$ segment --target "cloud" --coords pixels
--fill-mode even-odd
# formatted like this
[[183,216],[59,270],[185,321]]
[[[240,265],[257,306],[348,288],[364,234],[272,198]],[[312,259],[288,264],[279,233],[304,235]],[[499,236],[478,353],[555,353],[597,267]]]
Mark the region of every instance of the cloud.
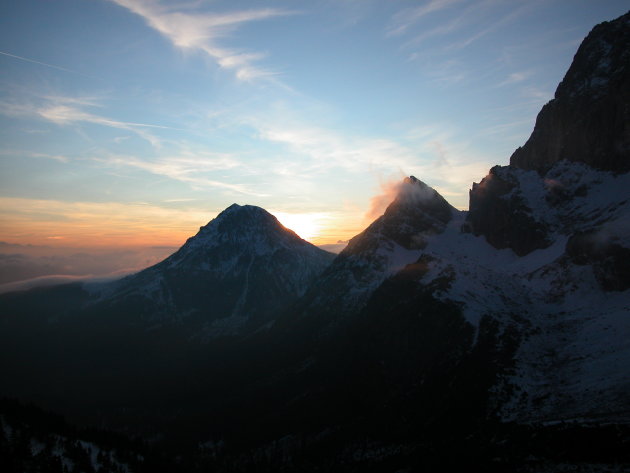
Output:
[[[489,21],[484,17],[482,21],[481,16],[477,18],[478,21],[488,25],[485,27],[476,27],[474,31],[467,38],[457,40],[445,47],[446,50],[461,49],[466,47],[479,39],[500,28],[512,22],[536,5],[539,2],[531,1],[516,8],[511,8],[508,14],[500,18],[495,18]],[[494,7],[493,2],[483,4],[485,3],[480,3],[482,7],[487,6]]]
[[48,276],[41,276],[29,279],[0,284],[0,294],[12,292],[24,291],[40,287],[49,287],[74,282],[86,280],[88,277],[65,275],[50,275]]
[[512,84],[518,83],[524,81],[532,75],[532,71],[521,71],[512,73],[504,80],[497,85],[497,87],[501,87]]
[[26,104],[19,104],[7,102],[0,103],[0,113],[9,116],[33,116],[63,126],[81,123],[89,123],[122,130],[130,131],[150,143],[154,147],[159,149],[162,145],[162,140],[151,133],[146,129],[177,130],[182,130],[161,125],[121,121],[109,118],[86,111],[85,107],[96,107],[101,106],[91,98],[52,96],[45,96],[41,105]]
[[144,18],[148,25],[159,32],[176,46],[184,50],[195,50],[203,52],[215,60],[220,67],[234,71],[237,78],[245,81],[257,78],[275,75],[273,72],[256,66],[255,63],[266,56],[262,53],[245,52],[225,47],[219,44],[221,40],[240,27],[248,23],[294,14],[296,12],[272,8],[251,9],[226,13],[188,12],[182,9],[176,10],[171,6],[167,6],[153,0],[109,0]]
[[404,47],[418,46],[419,45],[428,39],[437,36],[443,36],[460,30],[462,26],[466,24],[467,19],[465,15],[460,15],[433,28],[423,30],[422,33],[416,35],[411,39],[406,42],[403,46]]
[[439,63],[433,64],[426,70],[426,74],[429,79],[438,86],[450,86],[461,83],[469,78],[470,73],[460,60],[451,59]]
[[370,137],[342,134],[332,129],[308,125],[295,120],[284,120],[280,122],[268,116],[266,121],[251,119],[247,123],[256,128],[259,138],[285,146],[295,155],[290,166],[282,165],[283,179],[301,179],[304,175],[313,176],[320,174],[334,175],[334,170],[350,171],[355,177],[370,174],[376,178],[383,180],[393,177],[399,181],[405,176],[414,175],[434,188],[449,200],[452,205],[460,209],[468,207],[468,191],[472,182],[485,175],[491,166],[504,157],[490,155],[476,151],[468,142],[462,141],[451,127],[437,124],[413,129],[404,135],[393,137]]
[[24,156],[30,158],[41,158],[54,160],[62,163],[66,163],[70,162],[70,158],[66,156],[62,155],[54,155],[46,153],[30,152],[11,150],[0,150],[0,156]]
[[528,119],[512,121],[514,122],[501,123],[497,125],[491,126],[481,130],[480,134],[487,135],[500,135],[504,136],[507,132],[511,132],[513,130],[522,128],[525,125],[533,125],[534,119],[530,118],[526,118]]
[[369,208],[365,215],[366,220],[371,221],[383,215],[388,206],[397,198],[405,202],[419,203],[434,198],[436,192],[429,187],[421,186],[406,178],[406,176],[402,176],[398,179],[391,179],[380,183],[380,192],[371,198]]
[[406,166],[417,158],[416,154],[411,150],[390,139],[343,135],[332,130],[320,127],[302,124],[287,125],[286,121],[281,123],[275,123],[271,121],[249,121],[256,128],[261,139],[285,145],[293,152],[309,158],[309,162],[299,167],[299,171],[312,173],[329,171],[338,167],[350,171],[366,171],[384,169],[390,170]]
[[242,163],[229,154],[213,153],[205,151],[193,152],[180,152],[179,154],[160,157],[150,161],[141,159],[131,156],[110,156],[103,158],[92,158],[96,161],[118,167],[131,167],[143,170],[154,174],[163,176],[201,188],[213,187],[223,189],[242,194],[261,197],[267,195],[256,191],[244,185],[226,182],[206,177],[208,173],[233,169],[243,167]]
[[130,131],[147,141],[155,148],[160,148],[163,142],[157,137],[146,130],[146,128],[163,129],[169,129],[170,127],[148,124],[120,121],[93,114],[82,110],[78,108],[62,104],[52,104],[39,108],[36,112],[38,116],[44,119],[60,125],[65,125],[77,123],[90,123],[108,127]]
[[365,215],[365,220],[371,221],[383,215],[387,207],[396,197],[400,191],[404,176],[402,175],[397,179],[392,179],[380,183],[380,192],[371,198],[369,207]]
[[522,88],[521,94],[529,99],[537,100],[539,104],[547,102],[553,98],[553,91],[544,90],[540,88],[532,86]]
[[395,14],[386,33],[387,36],[398,36],[406,33],[408,29],[424,17],[433,13],[447,8],[456,3],[460,2],[462,0],[430,0],[422,5],[414,8],[407,8]]
[[9,57],[23,61],[32,63],[44,66],[66,72],[79,75],[93,79],[99,79],[93,76],[85,74],[81,72],[59,66],[37,61],[33,59],[28,58],[12,54],[6,52],[0,51],[0,54]]
[[65,282],[71,280],[99,277],[114,277],[135,272],[151,265],[155,264],[174,252],[177,247],[145,247],[93,249],[88,250],[78,247],[64,247],[58,248],[41,245],[24,245],[3,243],[0,247],[0,293],[15,289],[16,285],[38,285]]
[[[447,54],[467,47],[478,40],[514,21],[519,17],[540,5],[540,1],[534,0],[518,3],[501,0],[485,0],[474,2],[469,2],[467,7],[462,9],[452,9],[446,18],[435,26],[421,21],[430,13],[446,8],[456,1],[442,0],[435,0],[429,2],[421,7],[416,8],[417,14],[407,9],[398,13],[394,18],[399,18],[400,27],[394,30],[397,34],[391,36],[414,35],[401,46],[406,49],[419,47],[428,40],[435,37],[442,37],[439,43],[435,42],[432,48],[426,48],[422,51],[424,55],[436,55],[442,58]],[[416,58],[421,55],[416,52],[410,56]]]

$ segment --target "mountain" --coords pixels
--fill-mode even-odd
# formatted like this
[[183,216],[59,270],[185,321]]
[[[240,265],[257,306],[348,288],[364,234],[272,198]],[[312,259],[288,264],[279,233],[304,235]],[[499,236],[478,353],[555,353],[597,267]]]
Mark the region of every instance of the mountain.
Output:
[[399,183],[398,194],[387,210],[334,257],[299,239],[261,208],[236,205],[226,209],[166,261],[112,284],[78,285],[0,296],[0,375],[13,382],[4,384],[1,393],[32,400],[71,415],[74,421],[140,434],[189,471],[466,471],[472,465],[486,471],[627,471],[630,466],[630,344],[630,192],[627,76],[630,22],[628,15],[596,27],[583,42],[554,99],[542,109],[530,140],[512,156],[509,166],[496,166],[470,190],[469,212],[456,210],[432,188],[412,176]]
[[457,211],[434,190],[412,175],[399,183],[397,196],[383,214],[358,235],[351,239],[347,246],[321,276],[304,299],[313,301],[304,311],[309,312],[321,312],[329,309],[338,314],[345,312],[354,313],[362,308],[373,291],[388,277],[403,269],[406,265],[415,261],[431,235],[441,233]]
[[196,337],[232,335],[249,330],[255,330],[267,323],[273,323],[273,318],[297,299],[333,260],[334,255],[317,248],[281,225],[275,217],[260,207],[232,204],[193,236],[175,253],[158,264],[114,283],[90,289],[98,298],[95,303],[109,306],[112,312],[133,307],[144,321],[153,325],[171,322],[175,320],[199,320]]
[[[12,380],[3,384],[1,394],[39,403],[46,408],[60,411],[77,419],[121,427],[132,421],[141,430],[156,421],[155,411],[160,405],[165,417],[171,418],[180,410],[179,401],[196,407],[196,396],[207,401],[215,396],[224,396],[229,376],[231,351],[237,340],[268,329],[306,290],[335,256],[312,245],[281,225],[275,217],[259,207],[234,205],[224,210],[172,255],[161,262],[136,274],[109,283],[76,283],[0,295],[0,378]],[[235,350],[236,364],[249,352]],[[240,367],[234,381],[249,370]],[[223,387],[217,387],[217,379],[222,379]],[[97,411],[87,407],[100,405]]]
[[[427,459],[432,453],[450,451],[435,438],[454,443],[473,458],[503,435],[532,429],[517,441],[529,445],[515,463],[497,471],[545,471],[545,467],[527,466],[541,446],[557,435],[575,468],[596,459],[578,456],[573,441],[597,444],[604,425],[614,425],[621,433],[630,423],[630,380],[628,376],[630,324],[630,182],[627,131],[630,127],[627,87],[620,85],[627,78],[629,15],[596,27],[581,46],[553,101],[543,108],[528,144],[514,153],[510,166],[495,166],[479,184],[472,184],[469,212],[453,210],[437,192],[411,176],[401,183],[398,197],[380,218],[352,240],[296,305],[295,316],[272,329],[271,336],[290,356],[269,375],[275,387],[258,387],[260,393],[276,402],[266,407],[296,442],[285,447],[295,454],[298,442],[320,444],[314,438],[342,438],[340,447],[326,452],[338,462],[356,465],[381,465],[383,472],[411,466],[445,467]],[[488,441],[470,445],[464,439],[487,436]],[[260,421],[250,418],[246,424],[265,430]],[[549,434],[549,426],[572,426]],[[625,439],[611,441],[615,449],[629,440]],[[498,444],[515,441],[504,437]],[[619,459],[627,468],[629,458]]]
[[[487,402],[502,419],[522,422],[563,421],[578,419],[618,422],[630,420],[630,383],[625,366],[630,362],[630,348],[625,341],[630,334],[630,225],[630,134],[630,81],[630,13],[616,20],[596,26],[580,47],[553,100],[541,110],[534,131],[525,146],[514,153],[509,166],[495,166],[483,180],[470,189],[470,212],[456,214],[440,233],[427,238],[416,262],[386,282],[389,286],[415,283],[415,288],[406,290],[408,300],[429,294],[432,299],[456,306],[475,332],[476,341],[464,348],[471,355],[483,339],[484,327],[495,326],[489,348],[500,357],[481,362],[494,372]],[[380,304],[379,310],[404,303],[400,290],[387,289],[395,295]]]
[[[581,45],[568,72],[558,87],[554,98],[539,113],[533,133],[525,145],[514,152],[507,167],[496,166],[470,193],[470,208],[466,223],[468,231],[485,239],[492,247],[504,252],[509,249],[521,258],[496,266],[501,275],[490,293],[507,300],[526,321],[520,330],[521,342],[515,354],[511,373],[504,375],[502,389],[509,391],[499,411],[508,418],[524,421],[583,419],[626,421],[630,418],[630,382],[625,367],[630,360],[630,350],[625,341],[630,333],[628,321],[630,278],[630,111],[630,17],[630,12],[617,19],[596,26]],[[511,277],[515,282],[510,286],[503,286]]]
[[623,173],[630,171],[630,130],[629,126],[630,112],[627,105],[630,99],[630,14],[626,13],[618,19],[598,25],[591,31],[579,48],[568,71],[556,90],[554,99],[544,106],[538,116],[533,133],[523,147],[517,149],[510,158],[511,164],[522,169],[539,171],[542,175],[557,162],[563,160],[582,162],[601,170]]

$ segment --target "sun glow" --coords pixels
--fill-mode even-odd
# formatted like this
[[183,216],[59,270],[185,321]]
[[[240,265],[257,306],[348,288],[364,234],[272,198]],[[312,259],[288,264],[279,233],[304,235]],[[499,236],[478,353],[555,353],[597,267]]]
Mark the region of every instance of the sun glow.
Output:
[[296,213],[272,212],[285,227],[292,230],[304,239],[311,242],[319,236],[324,226],[322,221],[326,217],[325,214],[317,213]]

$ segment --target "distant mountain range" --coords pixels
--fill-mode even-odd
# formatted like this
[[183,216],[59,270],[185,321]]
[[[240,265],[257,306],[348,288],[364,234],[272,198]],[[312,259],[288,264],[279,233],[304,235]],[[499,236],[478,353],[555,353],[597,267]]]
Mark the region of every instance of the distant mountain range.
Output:
[[630,466],[630,172],[630,13],[595,27],[581,45],[553,100],[541,110],[529,141],[513,153],[509,166],[495,166],[470,192],[469,212],[455,210],[439,193],[413,176],[400,183],[398,195],[383,214],[335,256],[305,242],[260,207],[231,205],[163,262],[112,283],[79,283],[0,296],[0,394],[32,401],[65,414],[75,421],[145,436],[174,458],[184,458],[188,471],[460,471],[472,465],[491,471],[587,471]]

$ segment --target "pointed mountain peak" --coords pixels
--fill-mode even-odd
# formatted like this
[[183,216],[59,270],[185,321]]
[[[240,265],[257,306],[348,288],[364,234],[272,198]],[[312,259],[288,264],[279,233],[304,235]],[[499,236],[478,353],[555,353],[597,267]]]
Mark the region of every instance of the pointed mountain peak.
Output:
[[285,227],[269,212],[257,206],[233,204],[221,212],[183,245],[179,250],[161,262],[115,284],[109,297],[118,301],[143,301],[154,319],[182,319],[194,315],[193,324],[203,323],[195,329],[201,338],[239,334],[257,330],[281,313],[295,301],[334,259],[335,255],[316,247]]
[[422,200],[431,199],[439,195],[435,190],[422,181],[413,176],[403,178],[405,179],[399,184],[398,194],[397,199],[409,199],[416,202]]
[[378,247],[384,239],[395,243],[406,249],[416,249],[423,248],[426,244],[426,236],[442,232],[457,210],[452,207],[438,192],[414,176],[405,177],[395,188],[396,196],[382,215],[362,232],[351,240],[345,252],[349,254],[366,250],[371,251]]
[[409,176],[387,189],[387,194],[378,198],[394,197],[384,213],[373,222],[362,232],[351,239],[347,246],[333,262],[324,275],[323,280],[316,290],[319,291],[314,307],[322,307],[338,304],[342,311],[350,313],[359,309],[384,279],[403,269],[406,265],[415,263],[432,237],[443,232],[457,211],[435,190],[414,176]]
[[257,254],[272,254],[281,249],[291,249],[304,248],[310,251],[326,253],[298,236],[295,232],[283,226],[276,217],[262,208],[257,206],[232,204],[199,230],[197,234],[187,240],[180,250],[168,259],[172,262],[190,258],[190,256],[220,248],[227,253],[231,251],[245,251]]
[[219,233],[255,233],[264,231],[293,232],[287,229],[271,214],[261,207],[250,205],[239,205],[235,203],[231,205],[217,215],[217,217],[201,228],[197,236]]
[[448,222],[451,217],[453,208],[437,191],[414,176],[404,177],[404,179],[398,186],[396,198],[387,208],[385,212],[385,216],[392,216],[399,213],[415,213],[419,212],[428,214],[444,223]]

